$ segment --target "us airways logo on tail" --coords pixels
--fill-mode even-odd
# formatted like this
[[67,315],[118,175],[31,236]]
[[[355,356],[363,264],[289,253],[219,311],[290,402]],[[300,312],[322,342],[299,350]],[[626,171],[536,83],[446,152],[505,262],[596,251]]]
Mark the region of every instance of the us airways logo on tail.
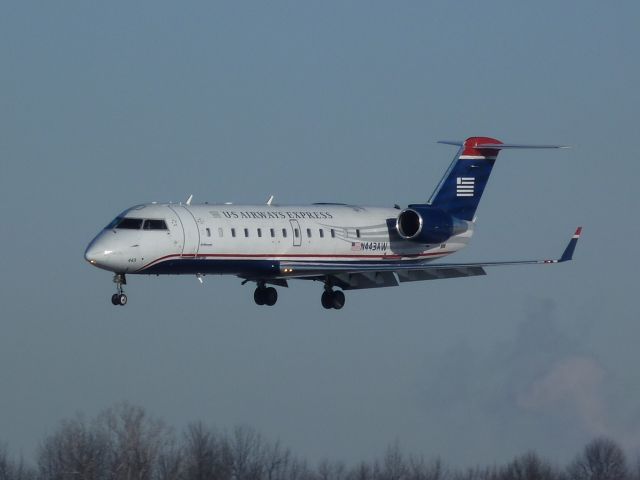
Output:
[[475,177],[457,177],[456,182],[456,197],[474,197],[474,189]]

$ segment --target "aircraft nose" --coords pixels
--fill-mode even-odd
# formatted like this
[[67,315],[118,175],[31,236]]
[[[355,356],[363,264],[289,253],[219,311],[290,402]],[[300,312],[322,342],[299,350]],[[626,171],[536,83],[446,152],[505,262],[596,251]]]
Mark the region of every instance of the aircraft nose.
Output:
[[102,235],[98,235],[87,247],[84,253],[84,257],[87,262],[96,267],[111,270],[114,266],[115,258],[114,260],[115,249],[110,240]]
[[93,250],[90,245],[85,251],[84,256],[85,260],[91,264],[94,265],[98,264],[97,263],[98,253],[97,253],[94,248]]

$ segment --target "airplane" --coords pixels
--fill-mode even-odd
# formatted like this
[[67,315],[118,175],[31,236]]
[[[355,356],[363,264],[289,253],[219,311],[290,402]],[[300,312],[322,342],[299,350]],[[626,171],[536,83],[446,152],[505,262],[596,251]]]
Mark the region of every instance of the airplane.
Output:
[[491,137],[471,137],[464,141],[442,141],[438,143],[457,146],[458,152],[427,203],[411,204],[402,209],[397,205],[389,208],[332,203],[316,203],[304,206],[281,206],[273,204],[273,196],[263,205],[207,204],[192,204],[193,195],[184,203],[147,203],[126,209],[104,228],[87,247],[84,256],[91,265],[113,272],[117,291],[111,297],[112,305],[126,305],[127,297],[123,290],[127,275],[195,275],[200,282],[206,274],[234,275],[242,279],[242,283],[255,282],[254,300],[257,305],[273,306],[279,297],[275,287],[288,287],[289,281],[295,279],[320,281],[323,285],[321,304],[326,309],[342,309],[345,303],[344,291],[395,286],[407,282],[486,275],[485,267],[531,264],[556,264],[571,260],[582,230],[577,229],[560,257],[556,259],[482,262],[478,263],[433,263],[465,247],[473,236],[476,210],[500,150],[566,148],[559,145],[537,145],[507,144]]

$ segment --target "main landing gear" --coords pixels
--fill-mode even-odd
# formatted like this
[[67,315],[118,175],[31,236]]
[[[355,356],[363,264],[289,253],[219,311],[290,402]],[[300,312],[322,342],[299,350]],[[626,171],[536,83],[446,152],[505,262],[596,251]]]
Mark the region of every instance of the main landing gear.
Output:
[[277,290],[273,287],[266,287],[264,282],[259,282],[257,287],[254,292],[254,300],[257,305],[262,305],[273,306],[277,302],[278,296]]
[[126,279],[125,274],[114,274],[113,282],[117,284],[117,293],[113,294],[111,298],[112,304],[116,306],[122,306],[126,305],[128,299],[123,290],[123,285],[126,285]]
[[325,290],[322,294],[321,299],[322,306],[326,309],[334,309],[338,310],[344,307],[345,301],[345,296],[342,290],[333,290],[330,285],[325,285]]

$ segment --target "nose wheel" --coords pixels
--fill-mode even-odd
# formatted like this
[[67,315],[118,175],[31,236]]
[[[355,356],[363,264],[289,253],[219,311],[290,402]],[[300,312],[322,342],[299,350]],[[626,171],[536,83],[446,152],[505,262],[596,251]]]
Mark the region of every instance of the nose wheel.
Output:
[[259,284],[254,293],[254,300],[257,305],[263,305],[272,306],[276,303],[278,298],[278,294],[276,289],[272,287],[265,287],[264,284]]
[[325,309],[334,309],[338,310],[343,308],[346,300],[343,291],[339,290],[334,290],[330,287],[326,287],[321,297],[321,301],[322,305]]
[[117,287],[117,293],[113,294],[111,298],[112,304],[116,306],[123,306],[127,304],[128,299],[126,295],[123,290],[123,287],[126,283],[126,278],[124,274],[115,274],[113,280]]
[[127,302],[127,298],[126,294],[123,293],[119,294],[117,293],[112,295],[111,300],[112,304],[118,306],[116,305],[124,306]]

